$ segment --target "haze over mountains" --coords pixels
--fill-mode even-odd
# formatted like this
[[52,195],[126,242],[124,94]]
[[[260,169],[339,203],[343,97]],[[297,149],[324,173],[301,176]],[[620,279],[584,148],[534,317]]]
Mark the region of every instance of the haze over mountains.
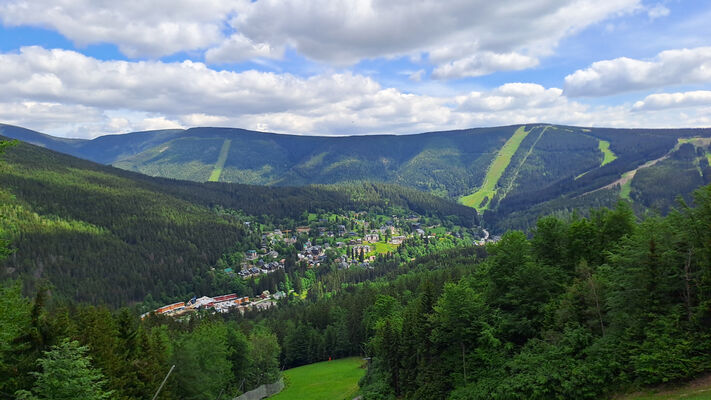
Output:
[[688,196],[696,188],[711,181],[708,153],[711,129],[623,129],[589,128],[534,124],[414,134],[336,137],[300,136],[259,132],[233,128],[199,128],[151,131],[102,136],[92,140],[58,138],[15,126],[0,125],[0,134],[93,161],[153,176],[205,182],[214,181],[276,186],[343,183],[359,181],[382,182],[406,186],[462,202],[487,213],[484,219],[501,230],[512,227],[527,228],[539,214],[568,211],[574,207],[612,206],[620,196],[633,201],[639,211],[650,208],[664,213],[673,204],[677,195]]

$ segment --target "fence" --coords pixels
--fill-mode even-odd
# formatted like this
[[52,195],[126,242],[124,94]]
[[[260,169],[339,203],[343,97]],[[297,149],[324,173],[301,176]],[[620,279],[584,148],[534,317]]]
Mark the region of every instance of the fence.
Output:
[[234,400],[260,400],[278,393],[283,390],[284,386],[283,378],[278,379],[275,383],[262,385],[233,399]]

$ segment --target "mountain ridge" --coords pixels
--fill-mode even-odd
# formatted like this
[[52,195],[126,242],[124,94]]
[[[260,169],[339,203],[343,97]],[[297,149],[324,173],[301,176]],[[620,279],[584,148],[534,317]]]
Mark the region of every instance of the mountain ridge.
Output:
[[[517,228],[527,229],[538,214],[529,216],[515,224],[499,222],[513,214],[532,209],[548,212],[570,212],[569,203],[581,207],[611,207],[620,196],[638,203],[637,212],[652,207],[652,201],[640,201],[648,188],[634,184],[645,180],[634,178],[629,186],[599,190],[621,178],[623,174],[678,148],[682,142],[694,137],[710,138],[711,128],[655,129],[590,128],[547,124],[519,124],[498,127],[437,131],[406,135],[306,136],[254,131],[238,128],[199,127],[182,130],[166,130],[135,132],[123,135],[109,135],[82,141],[57,139],[17,127],[1,124],[0,129],[7,136],[40,143],[49,148],[101,163],[152,176],[206,182],[212,177],[222,182],[274,186],[299,186],[361,182],[379,182],[405,186],[461,202],[482,189],[486,175],[509,139],[521,128],[531,133],[510,149],[511,155],[497,165],[496,181],[486,194],[467,204],[484,212],[485,221],[502,229]],[[688,199],[692,190],[711,179],[711,172],[707,174],[708,161],[703,161],[700,154],[709,151],[709,143],[691,144],[699,154],[687,152],[686,166],[694,164],[700,174],[673,194],[664,193],[664,202],[656,205],[662,213],[674,202],[670,199],[680,193]],[[675,176],[672,168],[666,168],[668,177],[678,181],[689,181],[688,176]],[[647,169],[646,174],[654,174],[663,169],[662,165]],[[659,183],[647,178],[645,185]]]

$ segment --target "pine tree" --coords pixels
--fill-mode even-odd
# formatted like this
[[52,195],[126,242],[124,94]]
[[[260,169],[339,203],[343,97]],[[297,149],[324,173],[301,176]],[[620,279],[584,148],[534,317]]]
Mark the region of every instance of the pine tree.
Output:
[[110,399],[113,392],[102,389],[105,383],[103,374],[92,367],[90,357],[86,355],[88,347],[80,346],[79,342],[65,339],[58,345],[54,346],[48,351],[44,352],[44,356],[37,361],[43,371],[32,373],[37,379],[31,391],[18,391],[16,394],[19,399],[35,400],[44,399],[61,400],[78,399],[91,400]]

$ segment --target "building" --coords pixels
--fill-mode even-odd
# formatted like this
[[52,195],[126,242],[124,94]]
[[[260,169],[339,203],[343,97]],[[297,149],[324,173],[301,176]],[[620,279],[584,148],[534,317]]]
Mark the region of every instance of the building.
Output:
[[177,302],[179,303],[175,303],[161,307],[155,310],[155,313],[160,314],[166,314],[175,312],[181,310],[185,308],[185,302]]
[[407,238],[404,236],[395,236],[391,238],[390,243],[392,244],[399,245]]
[[372,243],[380,241],[379,240],[379,235],[376,233],[369,233],[371,234],[366,234],[363,239],[364,241]]

